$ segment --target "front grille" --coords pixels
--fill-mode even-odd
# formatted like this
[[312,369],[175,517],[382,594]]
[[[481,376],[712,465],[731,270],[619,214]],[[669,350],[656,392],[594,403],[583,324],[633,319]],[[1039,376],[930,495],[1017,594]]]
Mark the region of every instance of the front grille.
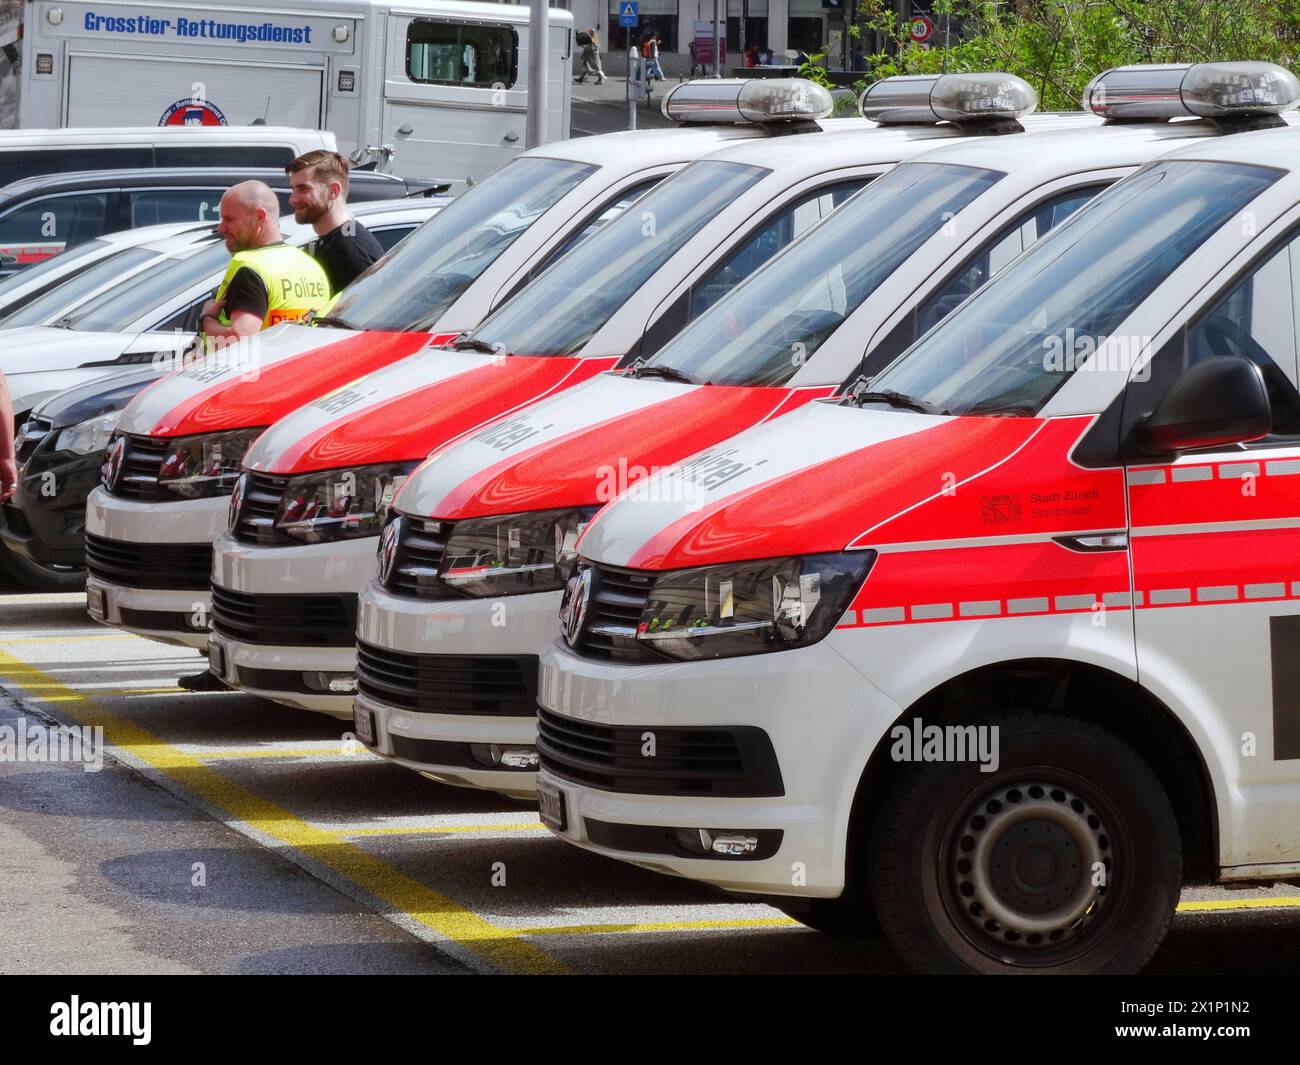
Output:
[[409,515],[402,515],[392,563],[384,580],[384,587],[395,595],[424,599],[449,599],[464,598],[464,594],[441,581],[440,575],[445,549],[450,539],[453,526],[451,522],[420,519]]
[[358,692],[379,702],[419,713],[430,713],[530,717],[535,715],[538,665],[537,655],[449,655],[411,654],[359,642],[357,666]]
[[53,430],[52,420],[48,418],[32,416],[21,427],[21,437],[18,442],[16,455],[17,465],[21,468]]
[[288,478],[249,473],[243,487],[239,511],[232,531],[236,539],[242,542],[266,546],[290,545],[298,542],[275,529],[274,522],[279,511],[288,482]]
[[170,439],[130,435],[126,435],[124,451],[119,471],[112,484],[106,486],[111,494],[123,498],[150,501],[163,501],[174,500],[178,497],[158,483],[158,475],[165,456],[171,444]]
[[212,548],[210,543],[190,544],[126,542],[86,533],[86,565],[90,575],[113,585],[135,588],[207,590],[211,568]]
[[592,582],[589,603],[582,627],[574,643],[575,650],[587,657],[623,662],[661,662],[665,658],[650,647],[635,639],[635,633],[644,611],[655,578],[651,575],[592,565],[590,569]]
[[608,791],[663,795],[734,797],[783,796],[783,784],[772,743],[763,729],[747,726],[715,727],[610,726],[564,717],[539,707],[538,749],[542,767],[559,777]]
[[239,642],[279,646],[309,646],[350,647],[354,643],[358,598],[357,594],[341,593],[309,595],[255,595],[228,590],[214,584],[212,588],[212,624],[215,631]]

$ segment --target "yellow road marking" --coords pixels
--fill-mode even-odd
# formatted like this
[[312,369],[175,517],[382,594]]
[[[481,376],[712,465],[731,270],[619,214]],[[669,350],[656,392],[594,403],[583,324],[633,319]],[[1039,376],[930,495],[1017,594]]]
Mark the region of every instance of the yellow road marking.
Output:
[[1231,900],[1202,900],[1180,903],[1177,908],[1179,913],[1282,908],[1300,907],[1300,897],[1283,897],[1250,898]]
[[339,836],[347,837],[429,834],[436,834],[466,832],[498,832],[544,830],[544,826],[539,822],[513,824],[479,824],[436,826],[386,827],[332,830]]
[[715,930],[757,928],[776,928],[798,926],[799,922],[787,917],[766,918],[654,922],[619,924],[601,924],[566,926],[549,926],[515,929],[519,934],[530,936],[555,935],[580,935]]
[[[198,756],[187,753],[58,682],[6,652],[0,651],[0,676],[44,702],[59,701],[75,723],[103,727],[108,742],[155,769],[229,815],[263,835],[289,845],[443,937],[479,955],[499,970],[515,973],[568,973],[568,968],[523,938],[519,932],[495,926],[475,913],[334,834],[315,827],[281,807],[245,789],[202,763]],[[62,691],[54,700],[43,691]]]

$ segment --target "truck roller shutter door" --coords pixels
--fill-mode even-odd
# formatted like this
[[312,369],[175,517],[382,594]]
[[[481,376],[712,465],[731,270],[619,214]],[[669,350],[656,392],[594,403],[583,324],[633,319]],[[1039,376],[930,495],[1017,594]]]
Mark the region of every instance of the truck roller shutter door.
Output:
[[265,116],[266,124],[319,129],[322,117],[323,67],[272,66],[259,63],[198,61],[176,57],[157,58],[75,54],[69,56],[69,85],[65,126],[95,127],[130,125],[157,125],[172,105],[191,99],[198,84],[212,108],[181,108],[173,119],[173,124],[215,124],[214,109],[232,126],[248,125]]

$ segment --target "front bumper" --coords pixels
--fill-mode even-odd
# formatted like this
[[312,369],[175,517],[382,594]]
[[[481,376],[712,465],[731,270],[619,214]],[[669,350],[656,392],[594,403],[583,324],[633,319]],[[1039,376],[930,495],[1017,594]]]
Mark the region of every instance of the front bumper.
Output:
[[[536,657],[554,635],[562,592],[553,592],[488,599],[424,600],[394,595],[373,581],[365,587],[359,600],[357,638],[365,648],[358,674],[357,708],[374,716],[376,741],[372,749],[382,756],[447,783],[493,790],[518,798],[532,798],[536,770],[526,765],[506,768],[493,760],[492,747],[515,762],[536,748]],[[476,689],[477,698],[466,698],[468,686]]]
[[[561,796],[566,824],[558,835],[577,846],[665,873],[701,880],[732,890],[794,896],[836,897],[843,891],[848,827],[854,797],[867,760],[899,709],[824,641],[799,650],[698,662],[628,665],[580,657],[556,641],[547,647],[541,659],[539,705],[556,726],[597,737],[610,737],[609,754],[573,756],[573,750],[547,740],[561,733],[543,725],[539,743],[542,760],[538,791]],[[754,772],[727,779],[706,769],[683,773],[688,760],[673,761],[682,739],[711,728],[736,738],[741,764]],[[754,852],[722,858],[696,853],[679,841],[677,830],[757,840]],[[780,773],[776,787],[759,770],[768,743]],[[666,750],[656,748],[661,733]]]
[[[101,486],[91,492],[86,504],[86,531],[88,538],[88,608],[93,619],[157,640],[206,649],[211,596],[207,580],[212,543],[228,523],[228,497],[160,502],[133,501],[112,496]],[[95,544],[100,544],[99,563]],[[166,572],[166,582],[158,575]]]
[[34,449],[21,467],[17,491],[10,501],[0,506],[0,539],[9,550],[40,565],[78,569],[84,566],[84,544],[86,499],[98,483],[104,458],[102,451],[84,455],[68,451],[54,451],[52,445],[60,430],[53,430]]
[[331,691],[329,684],[352,684],[356,667],[355,633],[356,593],[375,573],[376,537],[313,545],[260,546],[243,543],[224,531],[214,544],[211,579],[214,590],[213,633],[226,682],[245,691],[288,705],[351,720],[353,699],[351,686]]

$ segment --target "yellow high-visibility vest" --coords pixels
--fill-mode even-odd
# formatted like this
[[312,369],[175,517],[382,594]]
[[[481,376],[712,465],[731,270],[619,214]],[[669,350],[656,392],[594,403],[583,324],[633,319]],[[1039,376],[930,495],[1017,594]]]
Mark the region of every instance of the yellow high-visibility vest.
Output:
[[[223,299],[230,282],[242,267],[252,269],[262,280],[268,292],[268,306],[263,322],[264,329],[281,322],[302,320],[311,310],[323,315],[332,302],[329,281],[319,264],[302,250],[282,243],[234,253],[216,294],[217,299]],[[223,326],[231,324],[224,306],[218,317]]]

